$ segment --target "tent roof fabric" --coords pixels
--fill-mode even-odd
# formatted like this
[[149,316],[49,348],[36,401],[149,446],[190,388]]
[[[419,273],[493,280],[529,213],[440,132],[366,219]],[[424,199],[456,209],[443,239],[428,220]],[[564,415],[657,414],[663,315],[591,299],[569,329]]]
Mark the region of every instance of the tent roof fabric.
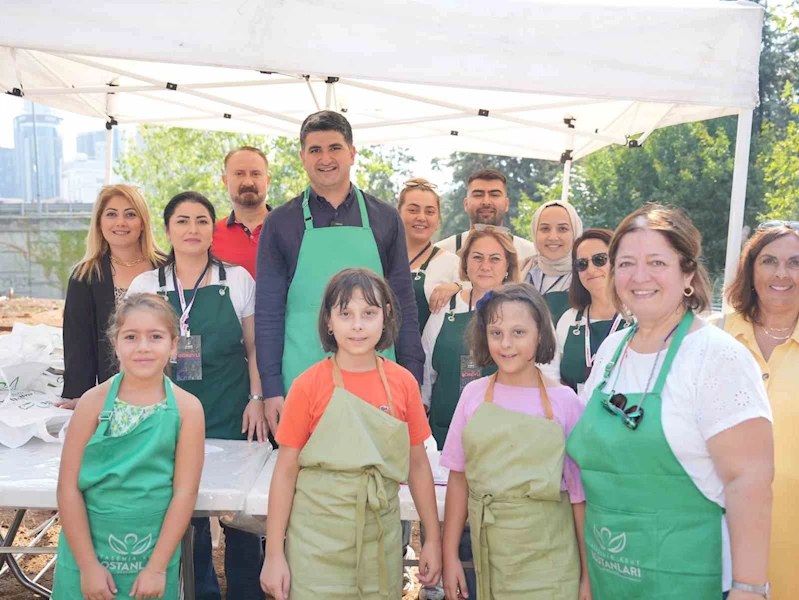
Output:
[[146,3],[112,0],[99,5],[72,0],[48,4],[44,20],[42,3],[8,0],[0,32],[0,89],[20,89],[27,98],[61,109],[116,121],[295,136],[305,115],[325,107],[347,112],[359,144],[423,144],[444,153],[457,150],[558,160],[567,149],[575,160],[612,143],[625,144],[630,136],[674,124],[734,114],[756,106],[762,8],[748,1],[665,0],[493,0],[375,2],[368,0],[270,2],[266,0],[241,0],[233,5],[211,0],[194,0],[190,3]]

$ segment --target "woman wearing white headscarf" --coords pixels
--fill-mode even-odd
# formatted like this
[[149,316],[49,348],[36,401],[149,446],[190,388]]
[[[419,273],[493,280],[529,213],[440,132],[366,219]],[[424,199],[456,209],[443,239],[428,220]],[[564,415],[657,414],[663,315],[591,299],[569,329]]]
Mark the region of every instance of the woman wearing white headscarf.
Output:
[[531,226],[531,234],[539,254],[528,263],[524,281],[530,283],[544,295],[552,315],[553,323],[557,323],[564,312],[569,308],[568,293],[572,276],[572,256],[571,252],[574,240],[582,235],[583,229],[582,221],[575,209],[570,203],[563,201],[549,201],[541,205],[535,212]]

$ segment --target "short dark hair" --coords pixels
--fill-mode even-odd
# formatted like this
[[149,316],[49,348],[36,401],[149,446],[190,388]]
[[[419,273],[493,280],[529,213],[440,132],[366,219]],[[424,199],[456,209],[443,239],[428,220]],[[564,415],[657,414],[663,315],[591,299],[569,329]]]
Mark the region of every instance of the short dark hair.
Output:
[[235,154],[241,152],[252,152],[260,156],[264,161],[268,172],[269,164],[266,154],[260,149],[252,146],[248,146],[244,145],[227,153],[224,159],[224,168],[226,169],[229,159]]
[[335,337],[329,332],[329,321],[334,308],[346,306],[351,299],[355,290],[360,289],[368,305],[378,307],[383,311],[384,330],[376,346],[376,350],[381,351],[391,347],[398,337],[401,320],[400,305],[388,282],[371,270],[364,268],[348,268],[337,273],[329,280],[325,288],[318,318],[318,334],[325,352],[335,352],[339,349]]
[[[200,204],[208,211],[211,219],[212,227],[216,221],[216,215],[214,206],[205,196],[198,192],[192,191],[186,191],[178,194],[171,198],[164,209],[163,216],[165,229],[169,231],[169,222],[174,214],[178,206],[186,202]],[[164,266],[174,265],[175,261],[175,257],[174,248],[171,248]],[[214,256],[209,248],[208,253],[209,259],[217,265],[223,264]]]
[[342,134],[348,146],[353,146],[353,134],[351,125],[345,117],[340,113],[328,110],[324,110],[309,115],[303,122],[301,126],[300,133],[301,148],[304,149],[307,135],[312,132],[325,131],[334,131]]
[[577,310],[583,310],[590,305],[592,301],[590,292],[585,288],[580,280],[575,262],[577,259],[577,251],[581,243],[590,239],[596,239],[604,242],[609,247],[614,232],[607,229],[588,229],[579,237],[574,241],[572,249],[572,277],[568,297],[570,306]]
[[756,324],[760,322],[760,310],[758,296],[754,286],[754,265],[758,256],[767,245],[785,236],[793,235],[799,238],[799,232],[785,225],[758,230],[746,243],[739,261],[735,279],[727,293],[728,300],[738,313],[742,314],[747,321]]
[[534,286],[528,283],[508,283],[493,291],[486,302],[479,303],[474,316],[468,325],[465,337],[466,344],[471,350],[471,358],[477,366],[484,368],[495,364],[489,350],[487,336],[487,325],[496,321],[501,305],[508,302],[522,302],[528,305],[538,330],[538,343],[535,355],[535,363],[548,364],[554,359],[556,351],[556,341],[551,319],[551,315],[544,297]]
[[497,180],[501,181],[507,190],[507,179],[505,175],[499,171],[494,169],[482,169],[472,174],[467,181],[467,188],[474,180],[479,180],[490,181]]

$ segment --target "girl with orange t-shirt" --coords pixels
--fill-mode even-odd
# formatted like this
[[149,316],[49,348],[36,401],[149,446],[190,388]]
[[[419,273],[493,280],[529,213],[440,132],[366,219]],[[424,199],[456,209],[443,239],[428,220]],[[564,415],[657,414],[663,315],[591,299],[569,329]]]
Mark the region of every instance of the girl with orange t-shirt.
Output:
[[419,560],[419,579],[425,586],[438,582],[441,570],[441,545],[433,480],[423,443],[431,434],[416,381],[408,370],[376,354],[392,346],[399,330],[396,299],[386,281],[368,269],[345,269],[331,278],[326,287],[319,316],[319,334],[324,350],[335,354],[310,367],[291,384],[276,437],[280,449],[271,484],[268,510],[266,557],[261,576],[262,589],[277,600],[376,598],[398,600],[402,597],[402,556],[399,499],[399,484],[407,480],[419,514],[428,535]]

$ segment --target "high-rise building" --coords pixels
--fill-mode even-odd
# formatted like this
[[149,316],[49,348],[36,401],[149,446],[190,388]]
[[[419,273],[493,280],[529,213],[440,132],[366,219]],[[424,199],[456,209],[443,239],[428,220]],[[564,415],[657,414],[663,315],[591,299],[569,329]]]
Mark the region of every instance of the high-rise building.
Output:
[[62,196],[67,202],[84,203],[90,204],[94,202],[105,180],[105,160],[103,155],[100,159],[92,160],[80,151],[73,160],[65,162],[62,175]]
[[[77,139],[77,152],[81,154],[85,154],[88,159],[93,161],[96,160],[105,161],[107,133],[104,129],[103,131],[87,132],[78,134]],[[113,128],[113,147],[112,154],[113,162],[116,162],[121,152],[119,127]]]
[[0,148],[0,198],[20,198],[17,188],[17,183],[15,171],[15,150],[12,148]]
[[63,142],[59,129],[62,119],[52,114],[49,108],[26,101],[25,112],[14,119],[15,156],[15,165],[18,193],[27,202],[46,200],[60,196],[61,188],[61,174],[63,151]]

